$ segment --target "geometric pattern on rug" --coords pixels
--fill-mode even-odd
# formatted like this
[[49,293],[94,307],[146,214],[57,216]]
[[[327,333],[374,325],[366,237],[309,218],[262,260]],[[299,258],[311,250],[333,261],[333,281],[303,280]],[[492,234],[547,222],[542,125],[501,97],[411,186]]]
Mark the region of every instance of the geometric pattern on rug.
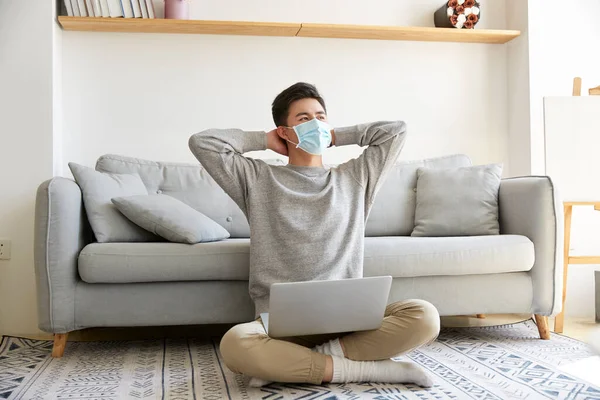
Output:
[[131,341],[69,342],[63,359],[51,359],[52,342],[5,337],[0,344],[0,399],[31,400],[56,399],[161,399],[165,400],[276,399],[419,399],[474,399],[481,400],[532,399],[600,400],[600,388],[560,371],[559,367],[592,356],[590,349],[584,343],[554,333],[550,341],[539,340],[537,326],[531,320],[511,325],[475,328],[444,328],[435,342],[400,358],[418,363],[429,371],[435,382],[432,388],[424,389],[414,385],[384,384],[336,384],[324,385],[274,384],[261,388],[248,388],[248,378],[231,372],[224,366],[216,341],[181,339]]

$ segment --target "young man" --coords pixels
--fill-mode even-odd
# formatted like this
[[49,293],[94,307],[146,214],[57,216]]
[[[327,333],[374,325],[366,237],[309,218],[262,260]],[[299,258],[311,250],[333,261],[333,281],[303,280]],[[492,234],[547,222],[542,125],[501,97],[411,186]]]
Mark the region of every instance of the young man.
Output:
[[[191,150],[207,171],[246,214],[251,230],[249,291],[256,307],[256,316],[268,311],[270,285],[274,283],[355,278],[362,277],[365,223],[379,187],[397,159],[405,141],[406,127],[404,122],[380,122],[333,129],[328,125],[325,102],[313,85],[298,82],[275,97],[272,107],[273,118],[277,128],[269,132],[246,132],[234,129],[222,130],[212,129],[193,135],[189,142]],[[278,340],[268,337],[260,320],[235,326],[222,339],[220,348],[224,362],[233,371],[253,377],[250,384],[257,387],[270,382],[300,382],[318,384],[325,382],[362,382],[413,383],[429,387],[433,382],[417,364],[393,362],[390,358],[410,351],[435,339],[439,332],[439,314],[433,305],[421,300],[407,300],[388,305],[381,328],[371,331],[357,332],[338,337],[334,335],[319,335]],[[360,157],[330,169],[323,168],[322,151],[331,145],[340,146],[352,144],[368,147]],[[260,160],[243,157],[244,152],[269,149],[289,157],[289,164],[285,166],[271,166]]]

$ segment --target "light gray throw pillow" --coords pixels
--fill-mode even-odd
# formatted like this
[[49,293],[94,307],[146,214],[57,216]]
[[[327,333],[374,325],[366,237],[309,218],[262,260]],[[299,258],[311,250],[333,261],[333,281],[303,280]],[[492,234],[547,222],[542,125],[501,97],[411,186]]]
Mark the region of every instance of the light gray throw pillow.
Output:
[[411,236],[429,236],[433,237],[495,235],[499,234],[498,205],[498,196],[502,171],[502,164],[492,164],[487,165],[445,169],[418,168],[417,176],[415,227]]
[[110,200],[114,197],[148,194],[146,187],[138,174],[115,174],[98,172],[91,168],[74,163],[69,163],[69,167],[83,194],[83,200],[87,216],[97,241],[101,243],[108,242],[143,242],[161,240],[156,236],[141,228],[124,217],[114,206]]
[[168,195],[156,194],[114,198],[112,200],[116,207],[129,219],[141,227],[172,242],[195,244],[195,243],[216,241],[229,238],[229,232],[213,220],[177,199]]

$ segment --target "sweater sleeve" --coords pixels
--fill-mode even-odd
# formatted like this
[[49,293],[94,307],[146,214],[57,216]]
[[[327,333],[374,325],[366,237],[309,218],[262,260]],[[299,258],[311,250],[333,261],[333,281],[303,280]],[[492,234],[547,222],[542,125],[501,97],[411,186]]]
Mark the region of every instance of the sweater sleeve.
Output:
[[258,179],[259,174],[266,164],[262,161],[246,157],[242,154],[251,151],[265,150],[267,146],[267,136],[265,132],[246,132],[236,129],[210,129],[191,136],[189,140],[189,148],[201,164],[226,193],[233,199],[247,216],[246,202],[249,190]]
[[406,124],[402,121],[396,121],[388,122],[384,121],[364,124],[348,127],[334,129],[335,141],[335,146],[355,144],[362,146],[368,146],[360,156],[339,166],[346,169],[353,175],[355,179],[365,190],[365,205],[368,213],[376,195],[388,172],[397,160],[404,145],[406,136]]

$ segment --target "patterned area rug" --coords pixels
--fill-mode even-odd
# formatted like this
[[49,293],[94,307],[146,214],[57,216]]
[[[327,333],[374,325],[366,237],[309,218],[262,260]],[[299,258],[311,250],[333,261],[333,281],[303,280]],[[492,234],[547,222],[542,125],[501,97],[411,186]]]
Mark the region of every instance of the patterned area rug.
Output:
[[405,357],[425,367],[434,376],[435,386],[427,390],[411,385],[365,384],[305,385],[275,384],[259,389],[246,387],[247,378],[232,373],[223,365],[216,342],[189,339],[94,342],[69,342],[63,359],[50,358],[51,342],[4,337],[0,345],[0,399],[167,399],[171,400],[198,399],[216,400],[225,399],[461,399],[570,399],[600,400],[600,388],[560,371],[561,366],[592,356],[586,345],[571,338],[553,334],[551,341],[543,341],[537,338],[537,328],[532,321],[497,327],[443,329],[438,341]]

